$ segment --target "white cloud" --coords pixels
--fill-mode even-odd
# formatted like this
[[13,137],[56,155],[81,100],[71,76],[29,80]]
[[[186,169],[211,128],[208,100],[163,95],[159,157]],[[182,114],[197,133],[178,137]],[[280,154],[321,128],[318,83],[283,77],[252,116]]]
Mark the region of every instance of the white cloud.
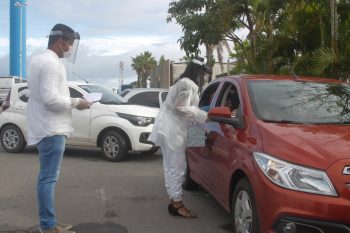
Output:
[[[74,66],[74,72],[90,81],[114,87],[118,87],[119,67],[119,62],[123,61],[125,69],[124,76],[125,84],[136,80],[136,73],[131,68],[131,58],[146,51],[150,51],[157,61],[162,54],[167,59],[177,61],[184,56],[177,41],[181,35],[181,27],[173,23],[166,23],[167,11],[171,0],[106,0],[102,1],[92,0],[58,0],[54,1],[40,0],[27,0],[31,4],[26,8],[27,18],[27,56],[29,61],[31,55],[47,47],[47,35],[55,23],[63,23],[70,26],[81,34],[81,39],[76,62]],[[4,76],[9,74],[8,54],[9,50],[9,0],[0,0],[0,27],[5,30],[0,30],[0,76]],[[68,77],[74,79],[74,75]]]
[[102,38],[90,39],[82,40],[81,43],[90,48],[90,52],[88,55],[110,56],[114,55],[118,55],[126,53],[138,48],[142,47],[147,46],[163,43],[167,40],[164,38],[155,36],[147,37],[140,37],[133,36],[135,37],[118,37]]

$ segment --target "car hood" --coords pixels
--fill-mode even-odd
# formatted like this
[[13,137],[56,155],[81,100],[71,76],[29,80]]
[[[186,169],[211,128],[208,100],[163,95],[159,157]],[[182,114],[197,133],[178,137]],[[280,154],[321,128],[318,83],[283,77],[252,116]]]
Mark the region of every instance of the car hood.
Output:
[[350,126],[340,125],[307,125],[285,124],[280,124],[260,122],[259,125],[259,130],[261,134],[263,143],[263,151],[268,154],[291,162],[325,170],[336,161],[341,159],[350,158]]
[[106,105],[109,110],[114,112],[127,114],[139,116],[152,117],[156,117],[158,113],[159,109],[145,106],[137,105]]

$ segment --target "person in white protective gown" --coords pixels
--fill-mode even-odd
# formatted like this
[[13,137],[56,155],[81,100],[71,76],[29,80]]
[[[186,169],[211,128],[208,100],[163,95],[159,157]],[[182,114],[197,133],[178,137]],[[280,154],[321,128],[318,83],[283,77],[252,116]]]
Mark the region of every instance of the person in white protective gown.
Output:
[[174,85],[170,87],[167,97],[158,114],[151,134],[149,139],[161,148],[163,156],[163,163],[166,189],[171,202],[168,206],[168,210],[171,215],[189,218],[193,218],[197,217],[194,213],[185,207],[182,201],[182,182],[183,184],[186,168],[186,160],[185,153],[187,134],[187,128],[193,121],[203,123],[207,120],[207,112],[203,111],[198,108],[199,96],[199,87],[200,79],[204,80],[204,75],[209,72],[209,68],[204,63],[198,59],[193,59],[187,66],[183,74],[179,77]]

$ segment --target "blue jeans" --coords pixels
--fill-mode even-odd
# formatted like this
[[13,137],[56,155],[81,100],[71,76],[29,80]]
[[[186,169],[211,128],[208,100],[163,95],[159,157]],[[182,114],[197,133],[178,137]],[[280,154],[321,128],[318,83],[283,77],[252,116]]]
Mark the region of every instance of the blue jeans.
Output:
[[39,209],[40,227],[43,231],[55,227],[57,223],[55,216],[54,205],[54,193],[57,180],[58,180],[60,169],[62,159],[65,148],[65,136],[61,135],[57,135],[49,137],[43,138],[37,145],[39,152],[40,168],[40,172],[38,176],[37,192]]

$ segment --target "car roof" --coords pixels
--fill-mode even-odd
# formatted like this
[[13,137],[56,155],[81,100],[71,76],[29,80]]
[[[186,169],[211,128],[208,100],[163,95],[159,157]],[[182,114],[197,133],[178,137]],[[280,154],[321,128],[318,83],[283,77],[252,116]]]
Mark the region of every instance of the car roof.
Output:
[[168,91],[168,89],[162,88],[132,88],[128,90],[132,91]]
[[126,95],[134,94],[144,92],[153,92],[151,91],[155,92],[153,91],[160,92],[167,92],[170,90],[163,88],[131,88],[133,89],[128,89],[128,93]]
[[[68,83],[67,81],[68,85],[72,86],[87,85],[102,86],[104,85],[101,85],[93,83],[78,82],[74,81],[68,81]],[[29,85],[26,83],[16,83],[15,85],[14,83],[12,87],[18,88]]]

